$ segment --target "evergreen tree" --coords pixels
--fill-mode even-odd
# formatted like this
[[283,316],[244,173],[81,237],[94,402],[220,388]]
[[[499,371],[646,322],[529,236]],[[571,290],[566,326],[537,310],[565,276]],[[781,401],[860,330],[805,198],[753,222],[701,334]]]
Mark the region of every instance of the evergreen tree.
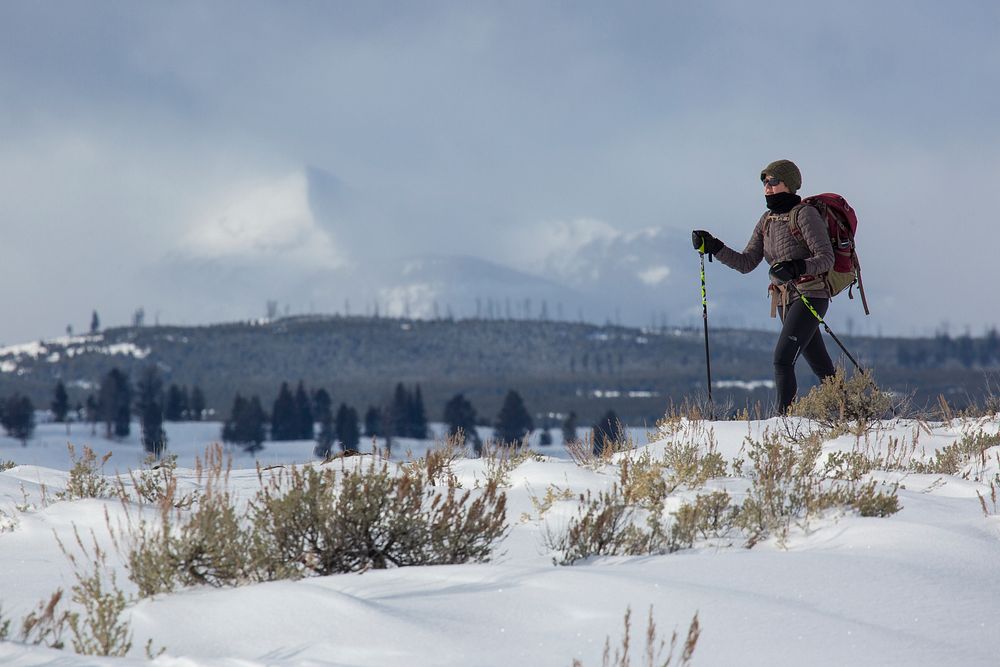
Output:
[[460,393],[454,396],[445,404],[443,418],[447,428],[448,435],[455,438],[460,431],[464,436],[465,441],[472,444],[477,452],[481,450],[481,445],[476,428],[477,415],[474,406]]
[[164,401],[163,382],[155,365],[147,365],[143,371],[137,384],[136,409],[140,419],[142,444],[146,452],[153,454],[158,460],[166,446],[167,438],[163,427],[164,409]]
[[336,426],[337,438],[340,442],[342,449],[346,452],[357,452],[360,439],[360,433],[357,413],[355,409],[342,403],[339,408],[336,417]]
[[23,446],[27,446],[27,440],[31,438],[35,428],[34,406],[28,397],[16,393],[4,401],[0,413],[0,422],[9,436],[20,440]]
[[[67,417],[70,408],[68,395],[64,384],[61,380],[57,382],[54,391],[54,397],[51,406],[52,413],[55,421],[59,423],[68,422]],[[69,428],[67,424],[67,433]]]
[[319,425],[319,429],[316,435],[317,444],[314,452],[317,457],[324,458],[329,456],[336,438],[336,434],[333,423],[332,400],[328,392],[321,388],[315,393],[313,401],[314,405],[314,416]]
[[186,394],[182,389],[175,384],[171,384],[167,392],[166,404],[164,411],[164,417],[167,421],[176,422],[183,421],[188,410]]
[[364,417],[365,435],[370,438],[384,437],[384,429],[383,424],[384,418],[382,409],[378,407],[370,405],[367,410]]
[[85,407],[86,415],[86,421],[91,424],[91,435],[96,435],[96,427],[101,418],[100,406],[97,398],[92,393],[87,396]]
[[286,382],[283,382],[279,391],[278,397],[274,401],[272,413],[271,439],[275,441],[287,441],[297,439],[299,432],[295,400]]
[[237,442],[243,445],[245,450],[250,453],[255,453],[263,449],[263,443],[266,438],[266,427],[267,415],[263,409],[259,398],[255,394],[246,405],[237,422]]
[[222,435],[224,441],[238,444],[244,447],[249,453],[255,453],[263,448],[262,444],[266,437],[265,426],[267,419],[258,397],[254,395],[249,401],[237,393],[235,397],[229,419],[224,423]]
[[409,413],[409,433],[410,437],[418,439],[426,439],[428,432],[428,423],[420,386],[419,383],[411,397]]
[[300,379],[295,396],[295,410],[297,430],[297,439],[310,440],[314,438],[315,425],[314,424],[314,416],[312,408],[312,403],[305,389],[303,382]]
[[92,316],[90,326],[90,333],[93,334],[99,332],[100,328],[100,320],[98,314],[96,310],[92,311]]
[[578,419],[576,413],[571,410],[562,423],[562,435],[564,445],[578,440],[577,432],[578,424]]
[[230,413],[229,418],[224,422],[221,435],[223,441],[229,443],[233,443],[237,442],[237,426],[238,418],[246,408],[247,402],[237,391]]
[[506,396],[497,417],[495,437],[499,443],[509,445],[519,445],[523,440],[534,428],[533,422],[530,415],[525,407],[523,400],[515,390],[509,390]]
[[119,368],[113,368],[102,381],[99,394],[99,409],[106,426],[106,436],[109,440],[113,437],[121,439],[127,437],[130,431],[132,392],[128,378]]
[[593,437],[593,453],[598,456],[602,455],[606,448],[621,438],[622,425],[616,413],[612,410],[608,410],[602,418],[592,427]]
[[196,421],[201,421],[203,417],[205,409],[205,397],[200,387],[194,386],[191,392],[189,404],[189,419]]
[[395,388],[394,395],[390,410],[390,420],[392,425],[391,432],[387,435],[402,437],[408,437],[409,433],[409,425],[410,403],[409,394],[401,382]]

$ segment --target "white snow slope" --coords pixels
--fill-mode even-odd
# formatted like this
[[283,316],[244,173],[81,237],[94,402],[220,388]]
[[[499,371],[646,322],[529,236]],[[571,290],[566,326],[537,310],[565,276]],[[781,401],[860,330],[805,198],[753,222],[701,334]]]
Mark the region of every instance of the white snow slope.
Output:
[[[903,509],[889,518],[866,518],[840,511],[795,528],[784,545],[770,539],[747,550],[741,542],[704,544],[671,555],[593,558],[572,566],[556,566],[541,539],[546,525],[556,528],[575,513],[576,501],[560,501],[540,519],[530,500],[551,485],[577,493],[608,488],[618,477],[616,464],[594,470],[575,465],[558,445],[540,450],[555,455],[521,464],[510,476],[508,516],[512,529],[491,563],[391,569],[221,589],[197,588],[130,603],[125,613],[135,638],[128,658],[98,658],[8,641],[0,643],[0,663],[15,665],[143,665],[146,640],[166,649],[153,663],[166,666],[217,665],[488,666],[599,665],[606,636],[619,645],[625,608],[633,609],[633,652],[638,656],[650,604],[661,637],[676,629],[682,637],[696,611],[702,628],[692,664],[699,665],[1000,665],[1000,576],[1000,520],[994,507],[985,515],[976,490],[988,496],[998,474],[998,447],[959,476],[874,472],[875,479],[903,484],[898,494]],[[58,425],[41,425],[37,438],[24,448],[8,438],[0,439],[0,459],[22,464],[0,473],[0,608],[15,634],[22,618],[58,587],[68,591],[76,579],[54,536],[71,545],[74,526],[107,544],[106,511],[114,524],[125,511],[118,499],[54,500],[67,478],[66,440],[114,452],[105,472],[137,466],[141,456],[137,442],[108,443],[77,424],[68,438]],[[928,457],[972,429],[997,434],[1000,419],[929,424],[930,433],[911,422],[887,422],[867,445],[877,448],[916,440],[916,456]],[[740,454],[745,438],[782,425],[774,421],[718,422],[691,429],[691,438],[714,437],[719,452],[731,460]],[[193,484],[192,457],[218,435],[218,424],[168,425],[171,451],[179,454],[181,481]],[[307,462],[312,443],[267,444],[264,462]],[[249,496],[259,486],[252,459],[237,455],[230,487]],[[467,488],[485,476],[483,460],[462,459],[454,469]],[[747,480],[721,477],[708,485],[729,490],[738,501]],[[113,549],[109,558],[126,593],[136,592]],[[852,450],[856,439],[846,436],[826,442],[825,451]],[[665,444],[654,440],[639,447],[656,455]]]

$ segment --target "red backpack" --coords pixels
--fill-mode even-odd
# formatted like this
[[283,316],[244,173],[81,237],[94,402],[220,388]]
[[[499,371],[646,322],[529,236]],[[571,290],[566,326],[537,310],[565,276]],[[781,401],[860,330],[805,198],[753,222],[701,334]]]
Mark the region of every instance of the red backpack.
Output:
[[818,277],[824,278],[832,297],[847,288],[849,296],[853,300],[853,286],[857,284],[866,315],[870,314],[862,281],[860,264],[856,251],[855,237],[858,221],[855,211],[841,195],[833,193],[825,193],[804,198],[801,204],[792,209],[789,230],[799,242],[806,244],[796,219],[798,210],[804,205],[810,205],[817,209],[827,224],[835,259],[833,267],[824,275]]

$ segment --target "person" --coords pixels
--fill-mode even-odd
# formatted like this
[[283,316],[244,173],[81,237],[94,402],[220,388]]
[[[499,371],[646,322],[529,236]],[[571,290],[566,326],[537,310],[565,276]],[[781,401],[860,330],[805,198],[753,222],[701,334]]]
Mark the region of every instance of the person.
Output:
[[[821,380],[834,374],[835,369],[819,329],[819,322],[788,284],[793,283],[822,317],[827,313],[831,294],[822,276],[834,265],[834,253],[825,221],[815,207],[803,203],[796,193],[802,185],[801,171],[792,161],[782,159],[767,165],[760,173],[767,209],[760,218],[743,252],[736,252],[705,230],[694,230],[691,236],[695,249],[711,254],[725,265],[743,273],[752,272],[764,259],[770,266],[771,317],[780,314],[782,325],[773,356],[777,408],[780,414],[786,414],[797,394],[795,364],[800,354],[805,357],[812,371]],[[802,241],[798,240],[791,230],[793,212]]]

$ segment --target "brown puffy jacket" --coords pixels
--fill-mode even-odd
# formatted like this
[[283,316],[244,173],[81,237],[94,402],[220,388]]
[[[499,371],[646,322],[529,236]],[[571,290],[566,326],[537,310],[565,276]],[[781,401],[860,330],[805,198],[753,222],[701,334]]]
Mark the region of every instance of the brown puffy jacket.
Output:
[[[756,225],[745,250],[741,253],[724,246],[715,255],[722,263],[743,273],[748,273],[757,267],[763,258],[770,266],[776,262],[797,259],[805,260],[805,276],[816,276],[824,274],[832,268],[834,263],[834,254],[826,222],[814,206],[799,204],[796,213],[796,222],[806,246],[795,238],[790,230],[791,213],[776,214],[766,210]],[[823,279],[816,279],[796,283],[799,289],[806,297],[829,298],[830,293]]]

